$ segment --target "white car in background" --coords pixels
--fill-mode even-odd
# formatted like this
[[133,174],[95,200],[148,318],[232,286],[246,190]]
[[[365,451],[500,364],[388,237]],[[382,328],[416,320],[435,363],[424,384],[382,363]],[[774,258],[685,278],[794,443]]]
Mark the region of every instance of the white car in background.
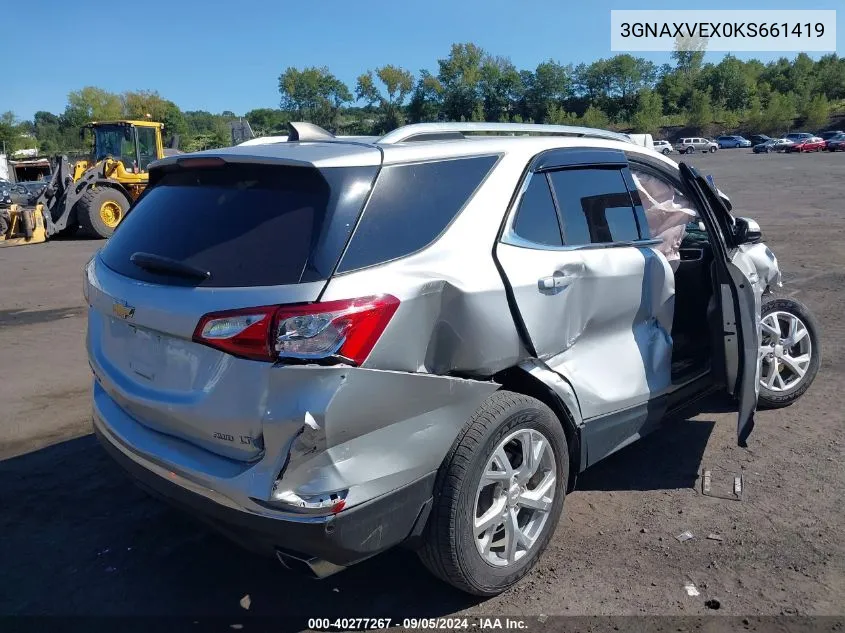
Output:
[[665,140],[654,141],[654,150],[660,152],[666,155],[674,151],[674,148],[670,142]]

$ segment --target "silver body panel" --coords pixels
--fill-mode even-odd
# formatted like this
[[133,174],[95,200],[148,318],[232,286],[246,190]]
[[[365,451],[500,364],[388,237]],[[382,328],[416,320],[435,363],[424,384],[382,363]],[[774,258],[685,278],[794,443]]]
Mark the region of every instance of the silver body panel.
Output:
[[[520,313],[539,357],[552,369],[569,379],[578,395],[583,418],[589,419],[643,403],[666,392],[671,385],[672,317],[673,313],[674,281],[668,262],[650,247],[631,247],[533,250],[500,243],[496,252],[511,282]],[[551,289],[540,289],[539,282],[546,276],[556,278],[557,284]]]
[[[391,165],[468,156],[499,156],[495,166],[444,232],[422,250],[388,262],[314,282],[284,286],[237,288],[193,288],[146,283],[118,275],[96,256],[86,268],[85,283],[89,305],[88,352],[94,375],[94,424],[103,437],[134,462],[206,498],[240,511],[291,521],[318,520],[273,505],[273,487],[302,497],[344,492],[347,510],[387,495],[436,472],[465,423],[482,401],[497,389],[499,372],[518,371],[541,383],[563,405],[576,432],[615,417],[596,460],[642,435],[651,404],[673,392],[672,364],[675,287],[672,269],[652,241],[584,247],[536,248],[520,243],[508,230],[528,163],[544,150],[594,148],[641,153],[677,172],[677,164],[657,152],[616,137],[488,137],[469,140],[402,143],[417,130],[406,130],[372,144],[346,141],[250,144],[189,155],[222,157],[226,161],[326,167]],[[400,306],[362,366],[289,365],[237,358],[191,340],[198,321],[207,313],[238,308],[354,298],[385,293],[400,299]],[[753,276],[769,284],[779,281],[776,262],[760,244],[738,250],[733,262],[736,286]],[[753,325],[763,287],[760,282],[734,317]],[[592,462],[584,446],[576,470]],[[131,319],[118,307],[133,306]],[[745,414],[757,404],[746,398]]]

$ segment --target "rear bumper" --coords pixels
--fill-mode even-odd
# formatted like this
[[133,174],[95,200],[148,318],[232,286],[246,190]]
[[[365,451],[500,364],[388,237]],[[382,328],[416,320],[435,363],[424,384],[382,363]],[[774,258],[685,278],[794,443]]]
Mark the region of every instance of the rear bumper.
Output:
[[397,545],[422,529],[430,509],[435,473],[431,473],[409,485],[362,504],[328,517],[297,516],[268,509],[262,513],[238,507],[229,499],[215,498],[216,491],[203,488],[147,459],[122,442],[95,413],[94,422],[95,435],[105,449],[137,485],[157,497],[199,519],[248,549],[269,555],[280,551],[306,558],[316,558],[342,567],[350,565]]

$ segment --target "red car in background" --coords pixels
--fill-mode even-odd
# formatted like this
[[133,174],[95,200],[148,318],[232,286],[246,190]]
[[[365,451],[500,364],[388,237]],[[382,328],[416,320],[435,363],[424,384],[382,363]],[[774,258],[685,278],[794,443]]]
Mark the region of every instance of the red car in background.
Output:
[[788,153],[795,152],[802,152],[821,151],[826,148],[826,143],[821,137],[810,137],[795,141],[792,145],[786,147],[784,151]]

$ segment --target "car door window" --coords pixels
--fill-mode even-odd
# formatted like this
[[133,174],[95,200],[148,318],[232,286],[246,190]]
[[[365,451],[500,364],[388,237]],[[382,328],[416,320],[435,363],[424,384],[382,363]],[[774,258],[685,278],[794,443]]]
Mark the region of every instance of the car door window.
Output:
[[551,172],[550,177],[562,219],[564,240],[566,245],[580,245],[594,243],[626,242],[641,239],[633,202],[621,170],[617,168],[581,168]]
[[513,226],[513,233],[523,239],[533,243],[551,246],[562,246],[563,242],[557,215],[547,179],[544,174],[535,174],[531,179],[522,197]]

